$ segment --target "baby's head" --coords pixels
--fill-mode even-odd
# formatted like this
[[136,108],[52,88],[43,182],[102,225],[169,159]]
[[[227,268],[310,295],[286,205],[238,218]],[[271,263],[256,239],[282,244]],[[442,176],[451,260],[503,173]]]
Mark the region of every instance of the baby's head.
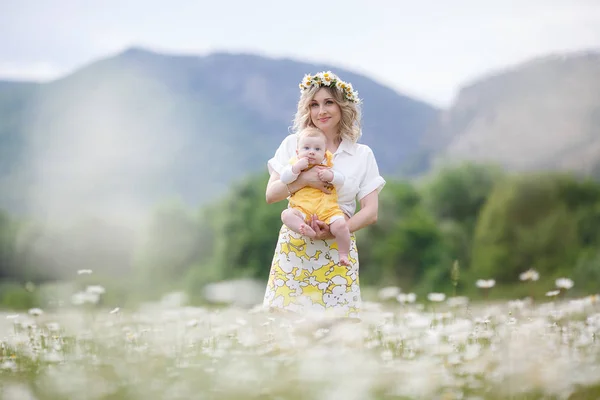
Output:
[[313,127],[308,127],[303,129],[299,133],[298,146],[296,151],[298,158],[307,157],[310,164],[320,164],[325,157],[326,147],[326,136],[320,129]]

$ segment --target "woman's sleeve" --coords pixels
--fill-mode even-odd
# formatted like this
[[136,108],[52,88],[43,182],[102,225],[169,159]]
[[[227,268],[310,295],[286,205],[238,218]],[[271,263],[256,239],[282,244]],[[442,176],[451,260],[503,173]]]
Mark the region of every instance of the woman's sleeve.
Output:
[[290,158],[295,155],[296,143],[297,142],[295,134],[291,134],[286,137],[282,142],[277,150],[276,150],[275,154],[267,163],[269,174],[276,172],[281,175],[284,169],[289,163]]
[[372,151],[369,147],[366,147],[367,150],[363,160],[364,164],[364,173],[363,178],[359,186],[359,191],[357,195],[358,200],[360,200],[367,195],[375,190],[379,192],[382,190],[386,182],[379,172],[378,166],[374,155]]

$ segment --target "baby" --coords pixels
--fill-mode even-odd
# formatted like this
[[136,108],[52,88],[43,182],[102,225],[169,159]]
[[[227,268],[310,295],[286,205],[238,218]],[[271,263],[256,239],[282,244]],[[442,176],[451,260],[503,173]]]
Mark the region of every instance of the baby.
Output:
[[318,189],[310,187],[304,187],[289,197],[289,206],[282,214],[282,222],[293,231],[312,238],[316,236],[315,231],[306,223],[308,218],[314,214],[322,221],[328,224],[331,232],[335,237],[338,243],[339,263],[346,266],[350,265],[348,257],[351,242],[349,229],[346,223],[344,215],[338,204],[336,188],[342,187],[345,177],[338,171],[331,170],[333,155],[326,148],[326,138],[323,132],[316,128],[311,127],[303,129],[299,134],[298,143],[296,152],[297,156],[292,158],[289,165],[282,173],[280,179],[283,183],[288,184],[296,180],[300,173],[316,165],[323,165],[330,168],[320,170],[318,175],[320,180],[332,184],[333,188],[329,195]]

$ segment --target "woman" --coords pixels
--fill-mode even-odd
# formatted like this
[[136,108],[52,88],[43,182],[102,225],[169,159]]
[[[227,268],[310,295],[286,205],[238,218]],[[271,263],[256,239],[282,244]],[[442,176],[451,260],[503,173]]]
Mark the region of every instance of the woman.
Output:
[[[361,299],[358,276],[359,264],[354,232],[376,222],[378,214],[378,195],[386,181],[381,177],[372,150],[366,145],[356,143],[360,136],[360,101],[351,84],[342,81],[330,72],[322,72],[315,75],[306,75],[300,85],[301,93],[294,122],[294,133],[285,138],[268,164],[270,176],[266,191],[267,203],[274,203],[285,199],[303,187],[310,186],[327,192],[330,186],[318,178],[319,166],[301,173],[294,183],[287,185],[281,182],[280,175],[297,148],[297,132],[308,126],[314,126],[325,132],[327,149],[334,155],[333,164],[345,177],[344,185],[338,190],[338,201],[345,214],[349,229],[352,234],[348,266],[338,265],[337,246],[327,225],[313,216],[310,224],[317,236],[314,240],[296,233],[283,225],[280,231],[264,298],[264,306],[271,309],[302,312],[323,311],[350,317],[358,317]],[[356,200],[360,201],[360,211],[356,212]]]

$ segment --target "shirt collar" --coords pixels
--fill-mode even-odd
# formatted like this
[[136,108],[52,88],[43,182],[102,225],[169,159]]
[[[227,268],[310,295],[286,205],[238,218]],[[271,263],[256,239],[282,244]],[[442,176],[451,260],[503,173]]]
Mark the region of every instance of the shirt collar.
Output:
[[342,141],[339,146],[336,152],[335,151],[336,154],[341,152],[344,151],[351,155],[355,155],[355,149],[356,145],[349,140],[342,137]]

